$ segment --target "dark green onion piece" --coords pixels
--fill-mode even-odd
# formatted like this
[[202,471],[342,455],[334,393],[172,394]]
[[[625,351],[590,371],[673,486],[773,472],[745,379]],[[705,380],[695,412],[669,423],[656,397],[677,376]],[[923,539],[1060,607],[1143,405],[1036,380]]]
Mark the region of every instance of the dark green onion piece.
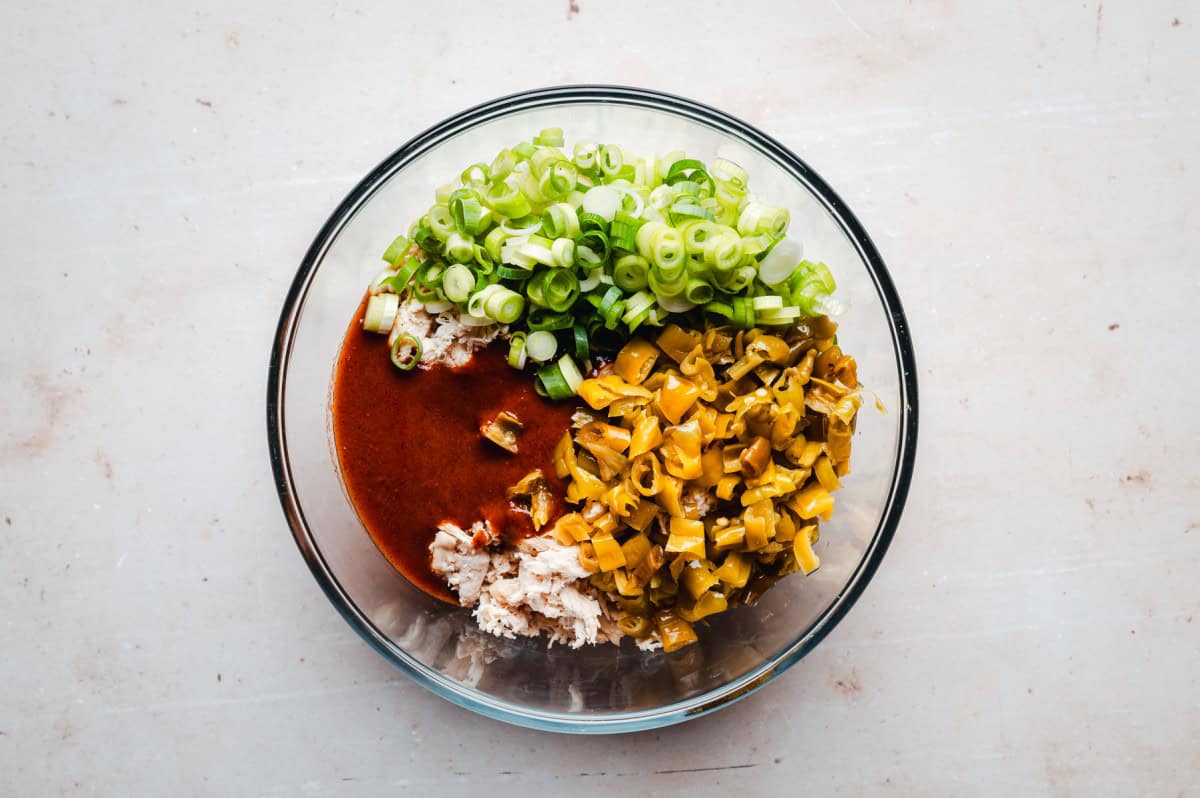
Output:
[[532,270],[506,264],[500,264],[496,269],[496,273],[501,279],[510,280],[527,280],[532,274]]
[[534,331],[554,331],[571,328],[575,320],[569,313],[556,313],[543,308],[535,308],[530,310],[526,322],[529,328]]
[[441,243],[434,233],[429,223],[428,216],[421,218],[416,224],[411,232],[412,240],[422,249],[429,253],[440,253],[441,247]]
[[590,358],[589,334],[583,325],[576,323],[573,327],[574,353],[577,360],[582,363],[586,363]]
[[610,254],[610,244],[608,235],[602,230],[594,229],[584,232],[579,241],[577,246],[586,247],[594,252],[598,257],[600,262],[607,260]]
[[569,398],[574,394],[562,372],[559,363],[555,362],[540,367],[537,371],[537,382],[544,391],[543,395],[553,400],[559,400]]

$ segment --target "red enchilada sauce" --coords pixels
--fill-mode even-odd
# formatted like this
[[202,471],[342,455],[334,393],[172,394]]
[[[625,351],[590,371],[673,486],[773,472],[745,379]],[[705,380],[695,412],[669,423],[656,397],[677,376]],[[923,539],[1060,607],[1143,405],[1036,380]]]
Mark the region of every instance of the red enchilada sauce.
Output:
[[[429,547],[439,522],[450,521],[465,529],[483,518],[509,540],[534,534],[528,515],[512,508],[505,497],[505,490],[534,469],[542,468],[556,496],[563,496],[563,486],[553,473],[551,450],[570,426],[573,403],[553,403],[536,395],[530,375],[508,367],[501,343],[479,352],[464,366],[453,370],[439,365],[429,370],[399,371],[390,361],[387,336],[362,331],[363,302],[345,336],[336,369],[331,406],[335,447],[345,487],[357,514],[381,552],[412,584],[437,597],[457,604],[456,598],[443,580],[431,571]],[[526,427],[518,440],[518,453],[513,455],[480,436],[479,426],[504,410],[514,413]],[[555,517],[563,511],[560,502],[551,515]]]

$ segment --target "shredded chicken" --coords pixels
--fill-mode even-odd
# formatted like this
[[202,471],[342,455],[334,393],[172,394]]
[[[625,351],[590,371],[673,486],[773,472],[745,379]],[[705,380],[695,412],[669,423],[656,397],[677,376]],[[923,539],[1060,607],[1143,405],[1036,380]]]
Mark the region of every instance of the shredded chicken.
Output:
[[464,365],[471,359],[475,352],[484,348],[507,328],[503,325],[494,324],[477,327],[463,324],[456,309],[447,310],[435,316],[426,311],[423,305],[417,300],[401,301],[395,321],[389,335],[389,344],[394,343],[396,338],[405,333],[412,335],[422,342],[422,354],[418,367],[426,370],[441,363],[452,368]]
[[618,611],[606,597],[587,582],[590,573],[580,564],[576,547],[561,545],[549,537],[532,537],[517,545],[489,549],[476,547],[472,541],[479,537],[476,524],[469,532],[447,522],[440,526],[431,549],[433,556],[432,567],[457,592],[462,605],[475,607],[474,615],[481,629],[499,637],[536,636],[545,632],[551,643],[564,643],[573,648],[605,642],[619,643],[622,635],[617,625]]

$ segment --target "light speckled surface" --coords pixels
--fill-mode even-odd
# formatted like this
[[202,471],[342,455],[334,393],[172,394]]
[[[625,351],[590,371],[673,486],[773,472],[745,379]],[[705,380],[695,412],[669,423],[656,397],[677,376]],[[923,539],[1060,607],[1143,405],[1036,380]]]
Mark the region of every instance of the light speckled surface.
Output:
[[[682,6],[558,1],[507,3],[503,16],[345,3],[307,11],[290,4],[209,3],[201,12],[124,4],[36,3],[8,10],[0,39],[0,269],[0,390],[0,762],[5,794],[262,795],[492,794],[635,793],[756,794],[799,789],[821,795],[1200,795],[1200,414],[1197,410],[1200,277],[1200,5],[1177,2],[1042,3],[866,2],[799,3],[782,17],[760,2]],[[476,718],[410,684],[364,645],[329,607],[295,551],[272,488],[264,431],[265,367],[279,303],[313,232],[359,177],[411,134],[467,105],[524,87],[583,81],[639,84],[692,96],[754,122],[792,147],[836,187],[872,233],[899,286],[916,336],[923,413],[917,474],[900,534],[866,596],[818,650],[765,690],[716,715],[655,733],[597,739],[548,736]],[[620,48],[596,44],[615,25],[629,40]]]

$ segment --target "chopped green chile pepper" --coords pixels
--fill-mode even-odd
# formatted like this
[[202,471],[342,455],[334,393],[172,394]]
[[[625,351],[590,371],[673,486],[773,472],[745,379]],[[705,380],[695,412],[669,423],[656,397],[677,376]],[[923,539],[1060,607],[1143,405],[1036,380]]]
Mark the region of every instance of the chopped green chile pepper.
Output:
[[398,336],[392,344],[390,350],[392,364],[401,370],[410,371],[419,363],[423,353],[421,341],[411,334],[405,333]]

